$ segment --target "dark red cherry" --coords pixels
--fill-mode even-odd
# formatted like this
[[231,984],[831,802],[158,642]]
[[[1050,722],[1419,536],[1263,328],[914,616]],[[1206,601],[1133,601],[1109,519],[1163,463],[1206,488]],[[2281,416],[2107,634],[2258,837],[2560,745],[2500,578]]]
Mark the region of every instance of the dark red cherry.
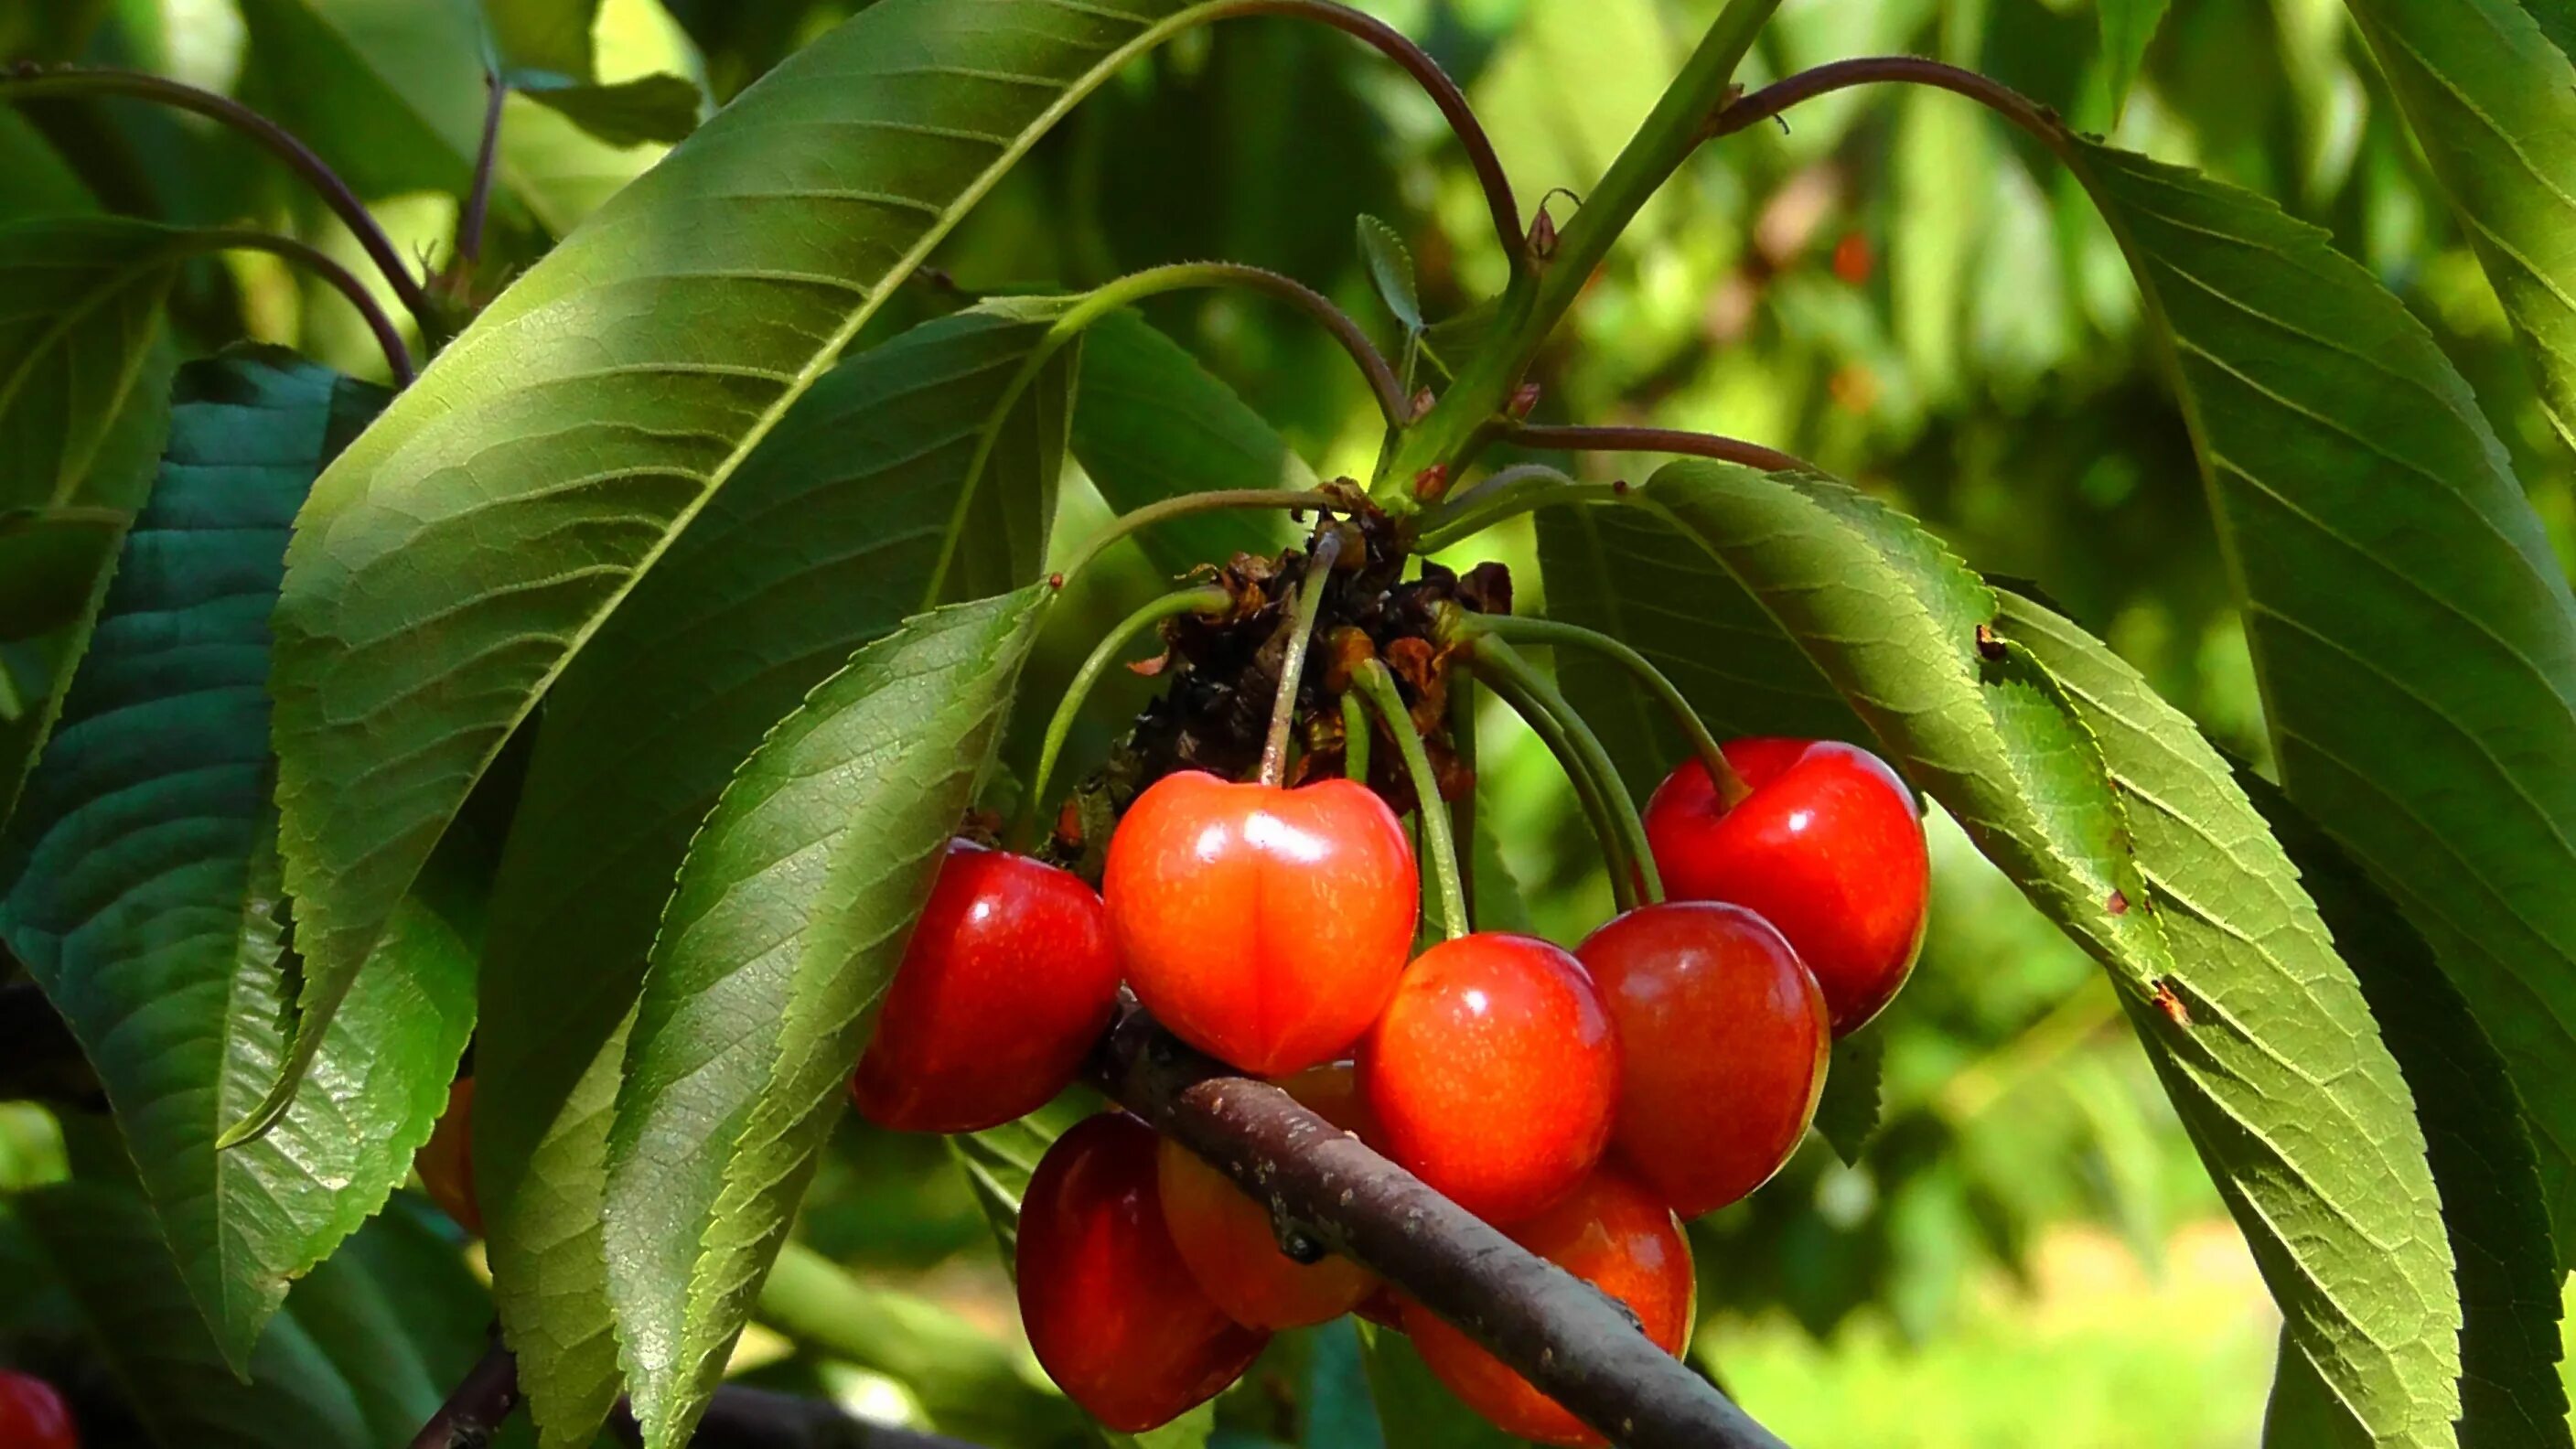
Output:
[[60,1394],[45,1380],[17,1371],[0,1369],[0,1449],[78,1449],[79,1439],[69,1410]]

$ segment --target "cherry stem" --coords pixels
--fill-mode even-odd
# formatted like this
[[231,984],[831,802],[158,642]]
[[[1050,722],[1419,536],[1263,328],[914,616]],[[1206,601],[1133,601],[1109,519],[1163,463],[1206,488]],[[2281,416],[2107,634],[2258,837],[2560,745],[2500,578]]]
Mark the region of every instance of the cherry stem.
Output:
[[1604,746],[1552,682],[1500,638],[1486,633],[1471,639],[1468,655],[1478,675],[1520,713],[1556,756],[1585,807],[1610,867],[1614,898],[1622,912],[1663,900],[1663,888],[1636,809]]
[[1342,537],[1328,516],[1321,520],[1298,592],[1279,669],[1278,689],[1259,764],[1258,779],[1264,786],[1279,787],[1284,779],[1291,733],[1297,710],[1297,699],[1320,607],[1342,547]]
[[0,72],[0,95],[19,101],[57,96],[107,95],[149,100],[207,117],[236,130],[281,160],[311,187],[354,236],[426,335],[433,334],[437,314],[422,282],[411,273],[397,249],[348,184],[308,146],[269,118],[227,97],[150,73],[113,68],[57,67],[43,70]]
[[1478,837],[1476,820],[1477,772],[1477,710],[1473,675],[1465,669],[1454,669],[1449,672],[1448,722],[1452,752],[1469,784],[1450,805],[1450,832],[1460,855],[1462,907],[1470,930],[1476,927]]
[[1264,509],[1290,511],[1338,509],[1349,505],[1329,494],[1318,491],[1285,491],[1266,489],[1202,491],[1166,499],[1123,514],[1088,541],[1061,573],[1068,583],[1116,543],[1144,529],[1177,518],[1227,509]]
[[1455,840],[1436,773],[1391,670],[1380,659],[1369,658],[1353,671],[1353,684],[1382,719],[1405,764],[1416,798],[1416,818],[1420,825],[1435,887],[1443,939],[1455,939],[1470,929]]
[[1344,735],[1345,779],[1365,785],[1370,772],[1372,735],[1368,717],[1358,696],[1346,690],[1341,699]]
[[338,262],[307,243],[287,236],[247,229],[205,229],[175,234],[176,250],[180,255],[239,250],[265,252],[306,270],[339,291],[365,321],[385,357],[395,385],[405,386],[416,377],[416,368],[399,331],[359,278]]
[[1438,552],[1505,520],[1552,505],[1617,501],[1615,485],[1583,482],[1550,465],[1530,463],[1503,468],[1450,498],[1425,515],[1414,546],[1419,553]]
[[1586,452],[1660,452],[1732,462],[1770,472],[1814,472],[1813,466],[1792,455],[1755,443],[1719,435],[1656,427],[1521,424],[1504,432],[1503,441],[1534,449]]
[[1232,606],[1232,597],[1222,586],[1208,585],[1163,595],[1143,604],[1110,629],[1083,661],[1050,718],[1032,775],[1030,790],[1012,830],[1013,847],[1024,851],[1035,841],[1047,799],[1048,785],[1074,724],[1101,677],[1138,634],[1180,614],[1217,614]]
[[503,1423],[519,1408],[521,1395],[515,1358],[495,1331],[483,1356],[470,1368],[444,1402],[410,1442],[410,1449],[451,1449],[457,1445],[487,1445]]
[[497,169],[497,148],[508,89],[498,72],[486,69],[487,101],[475,167],[454,237],[455,261],[461,273],[479,260],[490,198]]
[[1482,1345],[1581,1420],[1631,1449],[1787,1449],[1699,1374],[1643,1337],[1634,1320],[1609,1296],[1530,1252],[1269,1084],[1241,1077],[1160,1030],[1142,1010],[1131,1010],[1114,1026],[1089,1065],[1090,1080],[1124,1106],[1210,1164],[1323,1247],[1373,1271]]
[[1584,649],[1600,655],[1621,666],[1661,700],[1703,764],[1724,803],[1731,808],[1749,796],[1752,790],[1729,764],[1718,741],[1677,686],[1640,651],[1613,636],[1568,622],[1524,616],[1470,614],[1464,616],[1460,627],[1464,632],[1488,634],[1507,643]]
[[1729,135],[1768,120],[1805,101],[1842,89],[1878,82],[1918,84],[1945,90],[1974,99],[2062,155],[2067,148],[2067,133],[2056,112],[1979,73],[1917,56],[1856,57],[1826,64],[1787,77],[1718,108],[1703,128],[1703,140]]

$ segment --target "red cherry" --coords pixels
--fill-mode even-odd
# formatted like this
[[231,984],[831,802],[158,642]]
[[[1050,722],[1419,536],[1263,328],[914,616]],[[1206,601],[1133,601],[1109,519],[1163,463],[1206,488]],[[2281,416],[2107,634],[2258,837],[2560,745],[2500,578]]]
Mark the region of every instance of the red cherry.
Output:
[[1357,1039],[1387,1000],[1413,943],[1419,884],[1409,840],[1390,808],[1363,786],[1338,778],[1294,789],[1227,782],[1205,772],[1187,771],[1162,778],[1137,798],[1119,824],[1107,852],[1103,891],[1118,952],[1137,997],[1177,1036],[1250,1073],[1277,1077],[1331,1060]]
[[1838,1037],[1862,1026],[1894,996],[1911,970],[1923,936],[1929,873],[1924,831],[1912,797],[1894,771],[1873,753],[1842,743],[1756,738],[1728,742],[1723,754],[1752,793],[1730,807],[1719,795],[1699,760],[1684,761],[1656,790],[1644,812],[1645,830],[1668,896],[1677,900],[1718,900],[1748,907],[1779,928],[1822,987]]
[[1388,1156],[1470,1211],[1501,1224],[1537,1214],[1575,1188],[1599,1161],[1613,1129],[1621,1050],[1599,991],[1577,959],[1544,940],[1498,933],[1477,933],[1439,944],[1416,959],[1359,1049],[1360,1082]]
[[1079,877],[1028,857],[986,849],[961,839],[952,841],[851,1082],[852,1100],[869,1120],[897,1130],[956,1133],[990,1128],[1034,1111],[1068,1087],[1114,1011],[1119,974],[1102,901]]
[[1024,1194],[1016,1250],[1019,1306],[1032,1348],[1051,1378],[1072,1398],[1113,1430],[1139,1433],[1167,1422],[1231,1385],[1266,1344],[1269,1335],[1234,1323],[1200,1289],[1172,1242],[1159,1201],[1155,1134],[1141,1120],[1107,1112],[1079,1123],[1048,1148]]
[[[1178,1249],[1198,1283],[1230,1318],[1255,1328],[1282,1329],[1323,1323],[1354,1309],[1379,1288],[1378,1280],[1364,1268],[1337,1255],[1301,1265],[1279,1249],[1269,1214],[1229,1179],[1176,1142],[1165,1138],[1159,1145],[1159,1191],[1165,1219]],[[1364,1113],[1353,1068],[1338,1064],[1309,1070],[1278,1084],[1300,1103],[1346,1131],[1361,1131]]]
[[[1696,1282],[1689,1248],[1673,1215],[1650,1190],[1614,1169],[1604,1168],[1558,1206],[1512,1230],[1510,1236],[1526,1248],[1621,1300],[1636,1314],[1654,1345],[1678,1358],[1686,1345],[1694,1322]],[[1607,1441],[1451,1325],[1406,1298],[1400,1307],[1405,1328],[1433,1374],[1475,1412],[1509,1434],[1560,1446],[1599,1446]]]
[[1614,918],[1576,949],[1605,998],[1619,1038],[1624,1062],[1614,1139],[1624,1159],[1686,1220],[1736,1201],[1769,1179],[1792,1154],[1808,1127],[1822,1088],[1832,1040],[1828,1010],[1819,986],[1778,931],[1754,912],[1728,904],[1695,902],[1649,906]]
[[[447,1103],[427,1142],[415,1152],[414,1168],[430,1198],[472,1237],[484,1234],[477,1202],[470,1149],[473,1078],[464,1076],[451,1082]],[[12,1442],[0,1437],[0,1449]]]
[[0,1449],[78,1449],[79,1440],[69,1409],[58,1392],[45,1380],[20,1372],[0,1369]]

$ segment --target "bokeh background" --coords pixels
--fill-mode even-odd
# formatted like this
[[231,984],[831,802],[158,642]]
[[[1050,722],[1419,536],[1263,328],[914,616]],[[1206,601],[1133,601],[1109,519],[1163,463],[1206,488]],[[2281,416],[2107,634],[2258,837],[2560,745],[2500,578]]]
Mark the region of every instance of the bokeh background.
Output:
[[[2226,747],[2262,762],[2261,705],[2224,585],[2196,470],[2116,248],[2076,189],[2023,140],[1950,95],[1881,92],[1833,97],[1707,149],[1639,219],[1539,366],[1541,421],[1648,422],[1741,435],[1805,456],[1922,516],[1979,568],[2032,580],[2117,647]],[[1885,1017],[1884,1126],[1856,1166],[1814,1140],[1772,1186],[1699,1225],[1703,1365],[1773,1428],[1800,1446],[2226,1446],[2256,1440],[2278,1320],[2102,979],[1936,816],[1934,924],[1915,982]],[[1189,34],[1089,101],[966,225],[884,328],[988,290],[1084,287],[1156,262],[1220,256],[1277,268],[1324,290],[1395,343],[1354,243],[1358,215],[1382,217],[1408,241],[1434,316],[1461,314],[1503,278],[1481,202],[1434,110],[1396,71],[1340,35],[1273,19]],[[2124,145],[2252,187],[2331,233],[2428,323],[2495,417],[2564,559],[2576,541],[2576,477],[2537,411],[2496,307],[2337,0],[2176,0],[2116,116],[2092,0],[1786,0],[1746,79],[1852,54],[1910,50],[1981,68]],[[308,34],[284,0],[0,0],[0,53],[138,64],[240,94],[296,125],[353,178],[407,246],[443,247],[482,95],[476,57],[434,0],[339,5],[347,25]],[[1714,0],[1362,0],[1427,45],[1472,94],[1526,207],[1568,218],[1715,10]],[[136,108],[93,103],[0,114],[0,219],[86,205],[192,222],[262,221],[345,251],[349,243],[262,163],[213,129]],[[804,1237],[832,1258],[1009,1335],[1009,1297],[981,1215],[943,1146],[852,1127],[811,1200]],[[1367,474],[1378,432],[1366,393],[1324,337],[1262,300],[1213,295],[1157,303],[1150,314],[1276,423],[1320,474]],[[1608,885],[1561,776],[1514,721],[1481,725],[1487,824],[1539,932],[1571,943],[1607,913]],[[680,68],[721,101],[855,5],[801,0],[606,0],[599,33],[605,78]],[[513,99],[488,290],[658,153],[608,147]],[[203,265],[183,288],[178,324],[213,340],[249,330],[370,376],[383,367],[345,306],[256,257]],[[901,1389],[755,1332],[743,1370],[901,1417]],[[1097,627],[1162,582],[1131,549],[1064,612],[1040,678],[1068,675]],[[45,1180],[94,1127],[0,1107],[0,1184]],[[1235,1441],[1366,1446],[1367,1424],[1264,1408],[1260,1376],[1225,1411]],[[1092,711],[1073,758],[1094,761],[1146,686],[1126,681]],[[1527,528],[1481,537],[1459,559],[1502,558],[1539,594]],[[1100,526],[1106,505],[1070,479],[1059,547]],[[1323,1373],[1342,1348],[1296,1344],[1272,1378]],[[1582,465],[1612,478],[1651,461],[1600,457]]]

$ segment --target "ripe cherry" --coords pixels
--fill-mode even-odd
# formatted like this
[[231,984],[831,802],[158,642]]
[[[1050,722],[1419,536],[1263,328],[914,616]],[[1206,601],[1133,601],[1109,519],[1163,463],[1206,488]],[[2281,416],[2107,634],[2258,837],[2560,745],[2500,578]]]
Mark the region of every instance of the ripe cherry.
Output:
[[952,841],[850,1084],[853,1100],[864,1115],[881,1126],[907,1131],[966,1132],[992,1127],[1034,1111],[1068,1087],[1115,1009],[1119,975],[1102,900],[1079,877],[1025,856],[988,850],[962,839]]
[[[1165,1219],[1178,1250],[1199,1284],[1228,1316],[1251,1327],[1281,1329],[1324,1323],[1356,1308],[1378,1288],[1378,1280],[1364,1268],[1336,1255],[1302,1265],[1279,1248],[1268,1212],[1229,1179],[1176,1142],[1165,1138],[1159,1145],[1159,1191]],[[1362,1132],[1364,1113],[1353,1068],[1338,1063],[1301,1073],[1278,1084],[1300,1103],[1345,1131]]]
[[[470,1149],[473,1080],[469,1075],[452,1081],[445,1109],[433,1128],[430,1138],[415,1154],[414,1167],[431,1199],[471,1236],[482,1236]],[[0,1446],[10,1442],[0,1438]]]
[[0,1368],[0,1445],[8,1449],[78,1449],[79,1440],[69,1409],[58,1392],[45,1380],[20,1372]]
[[[1509,1236],[1532,1252],[1590,1282],[1632,1309],[1655,1346],[1678,1357],[1688,1342],[1695,1314],[1695,1278],[1689,1248],[1673,1215],[1649,1189],[1614,1168],[1604,1168],[1555,1208],[1512,1229]],[[1606,1441],[1460,1331],[1408,1299],[1402,1305],[1403,1325],[1434,1375],[1474,1411],[1509,1434],[1560,1446],[1598,1446]]]
[[1409,840],[1390,808],[1363,786],[1337,778],[1291,790],[1186,771],[1162,778],[1138,797],[1118,825],[1107,852],[1103,893],[1120,958],[1137,997],[1176,1035],[1250,1073],[1277,1077],[1331,1060],[1358,1038],[1388,999],[1413,941],[1419,884]]
[[1167,1231],[1157,1188],[1156,1137],[1143,1122],[1121,1113],[1104,1113],[1077,1124],[1046,1151],[1024,1194],[1016,1250],[1019,1306],[1033,1350],[1050,1377],[1072,1398],[1113,1430],[1138,1433],[1165,1423],[1231,1385],[1262,1349],[1269,1335],[1232,1322],[1194,1281]]
[[1702,762],[1686,760],[1656,790],[1644,812],[1644,830],[1671,899],[1725,901],[1752,909],[1781,931],[1822,987],[1838,1037],[1862,1026],[1896,994],[1912,967],[1923,937],[1929,873],[1924,831],[1912,797],[1894,771],[1872,753],[1840,742],[1757,738],[1728,742],[1722,752],[1751,793],[1731,805],[1721,797]]
[[1415,960],[1360,1048],[1358,1064],[1363,1093],[1388,1156],[1470,1211],[1503,1225],[1534,1215],[1569,1193],[1599,1161],[1613,1129],[1621,1049],[1599,991],[1577,959],[1544,940],[1499,933],[1477,933],[1439,944]]
[[1823,1085],[1832,1039],[1826,1002],[1819,986],[1780,933],[1754,912],[1732,905],[1696,901],[1651,906],[1616,917],[1576,948],[1608,1004],[1624,1062],[1614,1140],[1622,1157],[1686,1220],[1735,1202],[1769,1179],[1796,1149],[1811,1119]]

